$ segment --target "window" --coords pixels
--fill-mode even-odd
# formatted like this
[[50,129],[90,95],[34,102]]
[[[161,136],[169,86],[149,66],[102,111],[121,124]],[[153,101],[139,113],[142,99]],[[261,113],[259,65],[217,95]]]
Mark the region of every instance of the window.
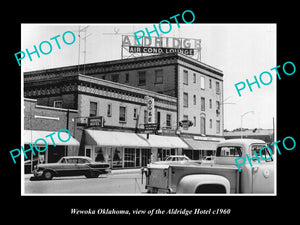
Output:
[[167,127],[171,127],[171,114],[166,114],[166,125]]
[[77,163],[80,164],[85,164],[90,162],[86,159],[82,158],[78,158],[78,159]]
[[113,105],[109,104],[107,106],[107,116],[110,117],[112,116],[112,106]]
[[124,151],[124,167],[127,168],[135,167],[135,159],[136,155],[135,154],[136,152],[134,148],[125,148]]
[[216,82],[216,94],[220,94],[220,83],[218,82]]
[[209,79],[209,88],[212,88],[212,81],[213,80]]
[[183,93],[183,105],[184,107],[188,107],[188,93]]
[[218,101],[216,101],[216,109],[220,110],[220,102]]
[[216,123],[216,133],[220,133],[221,128],[220,124],[220,120],[217,120]]
[[209,107],[211,110],[212,106],[212,99],[209,99]]
[[240,157],[242,156],[241,147],[231,146],[225,146],[223,147],[218,147],[217,149],[216,156],[229,157]]
[[183,120],[188,120],[188,115],[183,115]]
[[119,74],[113,74],[112,77],[112,81],[114,82],[118,82],[119,80]]
[[205,98],[203,97],[201,97],[201,111],[205,111]]
[[220,114],[220,102],[218,101],[216,101],[216,115],[219,116]]
[[125,76],[125,83],[129,83],[129,73],[126,73]]
[[119,111],[119,122],[126,122],[126,107],[122,106],[120,106]]
[[205,117],[201,117],[200,122],[200,133],[202,134],[206,134],[206,124],[205,126],[206,121]]
[[95,147],[95,161],[98,162],[105,162],[105,159],[102,148],[100,147]]
[[204,91],[205,87],[205,79],[202,75],[200,78],[200,85],[201,89],[203,89]]
[[196,127],[196,116],[194,116],[193,119],[193,126]]
[[188,84],[188,71],[187,70],[183,70],[183,84],[189,85]]
[[138,80],[138,85],[145,85],[146,83],[146,71],[142,71],[138,72],[139,82]]
[[256,155],[260,157],[261,155],[264,159],[268,159],[268,161],[270,156],[270,160],[272,160],[271,158],[272,154],[265,148],[261,151],[259,150],[262,148],[266,146],[267,145],[261,144],[252,144],[250,148],[251,149],[251,153],[252,157],[255,157],[255,153],[253,152],[256,152]]
[[163,70],[161,69],[159,70],[155,70],[155,84],[162,84],[163,82]]
[[193,83],[196,83],[196,73],[193,73]]
[[90,102],[90,112],[89,116],[92,117],[97,116],[97,103],[95,102]]
[[212,129],[212,119],[209,120],[210,124],[210,129]]
[[196,95],[193,95],[193,104],[196,105]]
[[62,100],[56,100],[58,101],[54,101],[53,105],[55,109],[56,108],[62,108]]
[[102,78],[104,81],[105,79],[105,75],[102,75],[101,79]]
[[134,108],[133,113],[133,119],[137,119],[137,108]]

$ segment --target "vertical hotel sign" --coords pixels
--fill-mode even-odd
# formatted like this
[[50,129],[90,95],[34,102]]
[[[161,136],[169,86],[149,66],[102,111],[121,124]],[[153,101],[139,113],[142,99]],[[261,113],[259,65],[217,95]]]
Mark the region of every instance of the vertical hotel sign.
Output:
[[154,102],[154,98],[147,96],[146,95],[144,99],[146,100],[147,112],[147,123],[155,123],[155,113]]

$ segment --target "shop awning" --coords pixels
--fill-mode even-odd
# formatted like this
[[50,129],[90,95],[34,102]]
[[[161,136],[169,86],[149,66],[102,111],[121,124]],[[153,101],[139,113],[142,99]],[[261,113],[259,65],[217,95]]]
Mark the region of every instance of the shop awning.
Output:
[[148,148],[154,147],[159,148],[190,148],[187,144],[178,137],[162,136],[158,135],[150,134],[148,140],[146,134],[140,134],[125,132],[104,131],[98,130],[85,130],[86,133],[85,138],[85,145],[93,145],[111,147],[109,146],[120,147],[130,147],[139,148],[143,147]]
[[184,138],[184,140],[192,149],[197,150],[216,150],[217,146],[217,144],[220,142],[214,141],[208,141],[196,140],[189,138]]
[[149,135],[149,139],[147,139],[147,134],[138,134],[139,136],[148,142],[151,147],[162,148],[183,148],[188,149],[189,147],[187,144],[178,137],[174,136],[164,136],[151,134]]
[[85,144],[88,145],[93,145],[110,147],[134,147],[136,148],[141,147],[145,147],[149,148],[150,147],[148,143],[137,135],[136,133],[120,132],[105,131],[97,130],[85,130],[86,134],[85,139]]
[[[53,139],[55,144],[59,146],[79,146],[80,143],[74,138],[71,136],[70,138],[71,139],[66,142],[59,140],[57,133],[58,131],[49,131],[31,130],[24,130],[24,144],[30,144],[28,143],[34,144],[36,140],[41,138],[45,140],[46,141],[48,145],[53,145],[53,143],[51,139],[51,136]],[[65,132],[61,131],[63,132],[60,132],[60,138],[63,140],[67,140],[69,137],[69,134]],[[55,132],[55,134],[48,137],[45,137],[48,135],[53,133],[54,132]],[[38,141],[37,144],[43,144],[43,141]]]

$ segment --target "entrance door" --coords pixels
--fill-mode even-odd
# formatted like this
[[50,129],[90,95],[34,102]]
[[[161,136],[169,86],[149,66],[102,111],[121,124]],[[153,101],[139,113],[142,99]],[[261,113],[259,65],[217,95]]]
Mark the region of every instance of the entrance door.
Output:
[[151,149],[141,149],[142,165],[141,165],[142,167],[147,166],[147,165],[150,161],[151,153]]

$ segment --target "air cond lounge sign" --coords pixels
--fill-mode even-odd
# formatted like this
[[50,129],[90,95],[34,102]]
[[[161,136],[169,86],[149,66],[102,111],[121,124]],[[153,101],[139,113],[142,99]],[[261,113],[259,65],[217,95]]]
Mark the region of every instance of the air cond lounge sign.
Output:
[[164,53],[171,53],[178,52],[182,54],[189,55],[194,55],[195,50],[200,50],[201,44],[201,40],[199,39],[173,38],[175,37],[154,37],[150,39],[149,37],[144,37],[142,40],[141,45],[138,45],[138,44],[134,36],[127,35],[129,36],[124,35],[122,39],[122,46],[125,47],[129,47],[129,52],[132,53],[147,53],[151,54],[155,53],[159,54]]

